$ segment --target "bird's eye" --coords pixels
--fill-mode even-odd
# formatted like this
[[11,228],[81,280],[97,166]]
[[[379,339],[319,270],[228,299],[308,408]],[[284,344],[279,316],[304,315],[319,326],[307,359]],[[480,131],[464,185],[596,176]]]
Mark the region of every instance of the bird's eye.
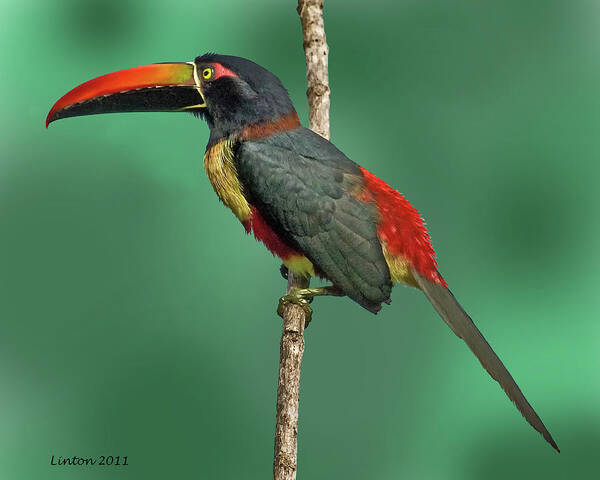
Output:
[[208,68],[204,68],[202,71],[202,78],[205,80],[210,80],[213,76],[213,69],[209,67]]

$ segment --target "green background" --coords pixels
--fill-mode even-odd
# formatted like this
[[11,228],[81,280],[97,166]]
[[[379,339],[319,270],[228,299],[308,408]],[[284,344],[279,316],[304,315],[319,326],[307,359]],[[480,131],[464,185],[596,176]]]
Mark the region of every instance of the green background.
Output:
[[[392,304],[375,317],[347,299],[316,299],[314,321],[307,333],[302,378],[299,442],[299,479],[420,479],[593,478],[600,469],[600,358],[598,212],[600,97],[600,3],[591,1],[326,1],[325,21],[330,49],[332,139],[347,155],[406,194],[427,220],[446,280],[504,360],[564,452],[558,456],[521,417],[467,349],[441,321],[419,291],[397,287]],[[201,167],[208,128],[190,115],[165,113],[109,115],[62,120],[45,131],[43,119],[55,100],[79,83],[114,70],[160,61],[186,61],[209,50],[252,58],[281,77],[306,124],[305,74],[300,25],[293,1],[1,0],[0,73],[2,104],[0,115],[0,477],[8,479],[164,478],[265,479],[271,475],[275,401],[281,323],[274,310],[285,285],[278,272],[279,262],[249,236],[217,199]],[[128,455],[129,467],[51,467],[50,456]]]

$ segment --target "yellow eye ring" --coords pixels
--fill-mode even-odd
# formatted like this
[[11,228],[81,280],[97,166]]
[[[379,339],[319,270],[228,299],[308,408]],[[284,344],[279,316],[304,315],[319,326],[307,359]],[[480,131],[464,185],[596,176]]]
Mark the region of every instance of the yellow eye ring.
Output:
[[204,68],[202,71],[202,78],[205,80],[209,80],[211,79],[213,75],[213,71],[212,68]]

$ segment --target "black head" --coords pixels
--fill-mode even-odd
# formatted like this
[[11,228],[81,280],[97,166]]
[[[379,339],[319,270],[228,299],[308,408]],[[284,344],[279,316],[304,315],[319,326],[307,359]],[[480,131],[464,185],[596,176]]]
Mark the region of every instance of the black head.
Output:
[[194,113],[204,116],[211,130],[211,143],[217,140],[234,134],[249,126],[277,121],[295,111],[288,94],[278,77],[250,60],[238,57],[210,53],[195,58],[197,82],[205,100],[206,108],[201,110],[195,110]]

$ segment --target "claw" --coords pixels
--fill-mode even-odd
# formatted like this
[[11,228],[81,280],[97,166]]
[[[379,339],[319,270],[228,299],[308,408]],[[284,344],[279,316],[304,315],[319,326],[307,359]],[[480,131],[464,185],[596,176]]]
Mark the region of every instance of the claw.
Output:
[[345,296],[342,292],[334,286],[325,286],[327,287],[313,288],[308,288],[294,289],[280,298],[277,310],[278,315],[283,318],[283,314],[285,307],[288,303],[293,303],[298,305],[304,310],[306,315],[305,320],[305,328],[308,327],[312,317],[312,310],[310,306],[315,296]]
[[309,304],[312,302],[312,295],[309,299],[301,292],[307,289],[298,289],[292,291],[288,294],[283,296],[280,298],[277,310],[277,314],[283,318],[284,311],[287,304],[292,303],[300,306],[304,310],[305,314],[305,329],[311,321],[312,315],[312,310]]
[[280,272],[283,278],[286,280],[288,279],[288,271],[289,273],[288,267],[283,264],[281,264],[280,268]]

